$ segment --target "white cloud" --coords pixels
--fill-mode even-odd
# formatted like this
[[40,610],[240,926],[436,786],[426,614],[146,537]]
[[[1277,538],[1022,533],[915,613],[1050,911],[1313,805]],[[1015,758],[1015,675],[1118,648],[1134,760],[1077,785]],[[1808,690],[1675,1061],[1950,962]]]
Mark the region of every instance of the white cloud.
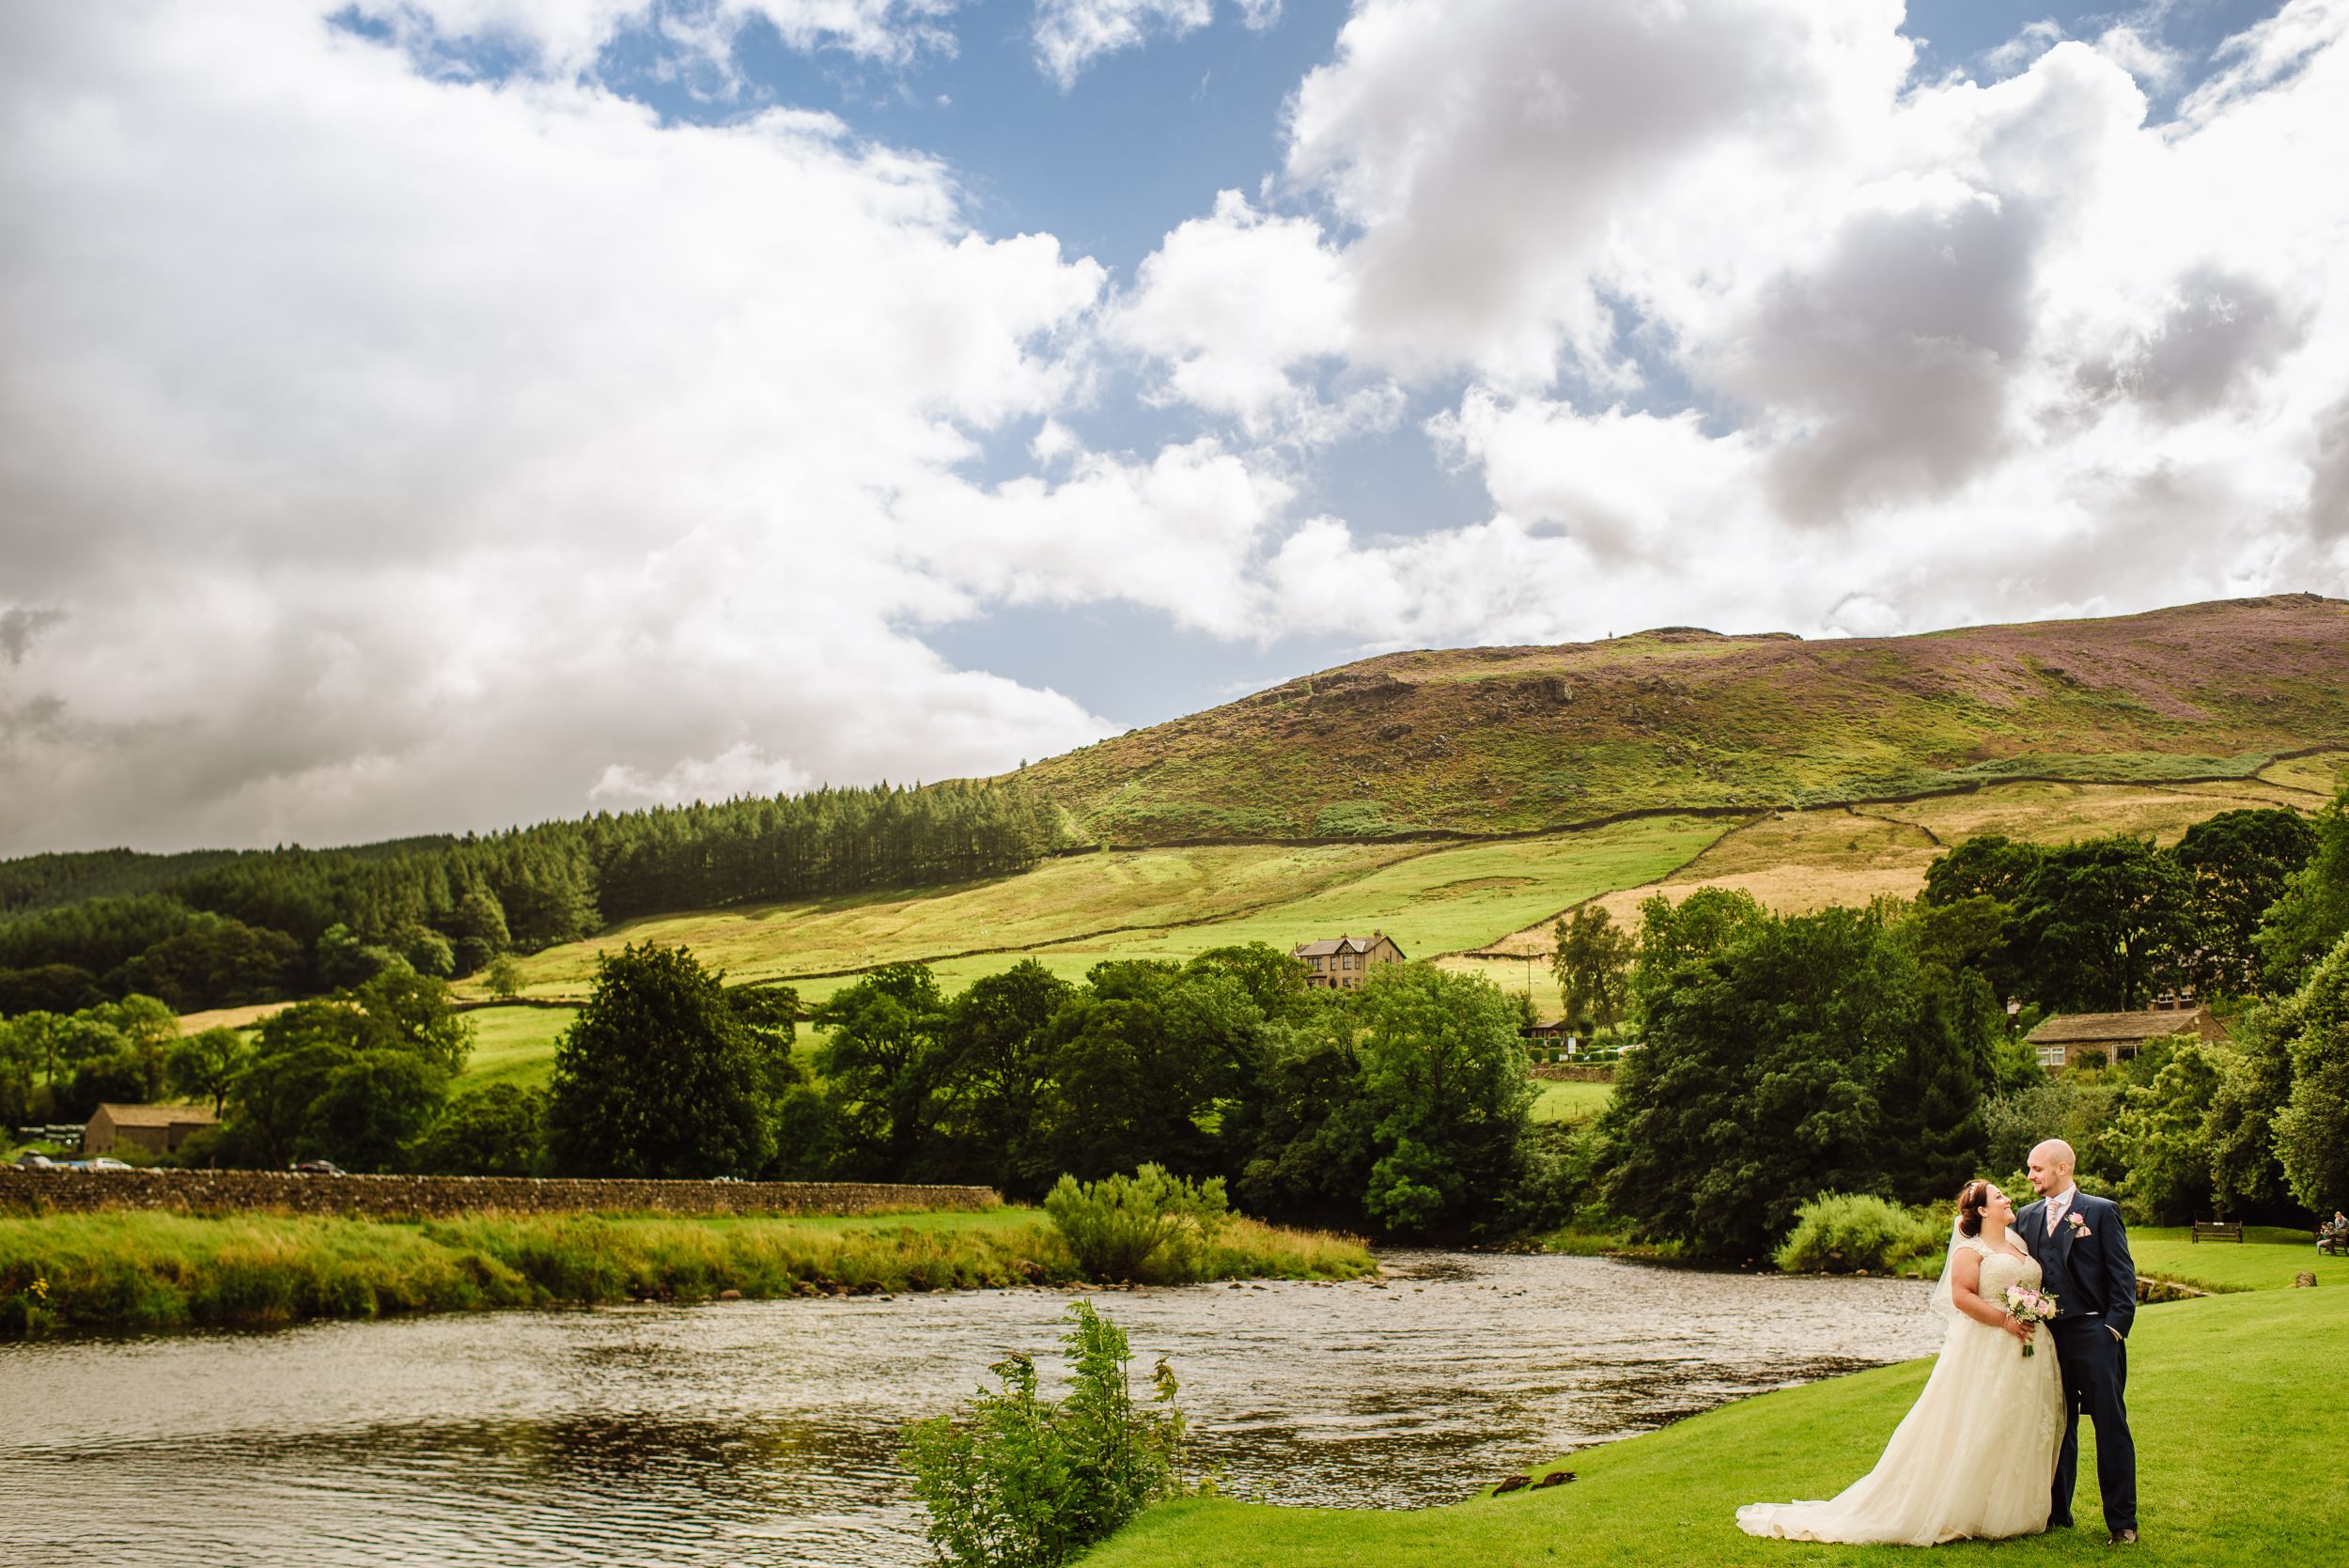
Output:
[[746,738],[711,756],[680,758],[658,777],[648,777],[644,769],[619,763],[611,764],[588,792],[588,799],[599,806],[621,810],[647,805],[696,801],[712,802],[738,798],[769,796],[801,792],[818,781],[785,758],[768,755],[758,744]]
[[[538,79],[494,86],[421,77],[404,54],[321,25],[317,5],[284,4],[8,13],[0,23],[0,84],[12,110],[0,147],[0,198],[14,215],[0,298],[0,604],[19,611],[0,674],[0,850],[130,839],[151,844],[328,839],[576,812],[595,786],[696,789],[753,753],[835,782],[989,769],[1093,737],[1105,725],[1063,696],[951,668],[896,626],[970,611],[972,590],[935,571],[975,433],[1052,411],[1071,376],[1051,347],[1092,309],[1104,274],[1041,236],[994,241],[967,228],[945,169],[853,138],[827,117],[777,112],[719,129],[669,124],[584,84]],[[1147,490],[1114,525],[1153,529]]]
[[1346,259],[1309,217],[1272,217],[1254,209],[1239,192],[1220,193],[1212,215],[1179,225],[1141,266],[1134,288],[1112,312],[1102,330],[1109,342],[1141,352],[1164,367],[1163,396],[1237,419],[1251,436],[1314,444],[1394,422],[1401,396],[1384,377],[1348,387],[1332,400],[1322,397],[1310,372],[1344,359],[1354,347],[1355,288]]
[[[1035,0],[1031,34],[1038,66],[1065,90],[1098,57],[1143,45],[1155,37],[1182,38],[1207,26],[1215,15],[1216,0]],[[1281,0],[1236,0],[1240,22],[1253,30],[1274,25],[1281,16]]]

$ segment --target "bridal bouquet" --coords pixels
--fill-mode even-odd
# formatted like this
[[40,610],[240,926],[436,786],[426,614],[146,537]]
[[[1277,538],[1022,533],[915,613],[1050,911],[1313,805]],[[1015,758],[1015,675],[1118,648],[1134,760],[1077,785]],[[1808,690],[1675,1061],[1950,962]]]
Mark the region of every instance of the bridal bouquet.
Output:
[[[2002,1294],[2002,1304],[2008,1316],[2017,1322],[2032,1327],[2054,1319],[2059,1309],[2058,1297],[2052,1294],[2018,1282],[2007,1286]],[[2022,1355],[2027,1358],[2035,1355],[2035,1343],[2028,1339],[2022,1345]]]

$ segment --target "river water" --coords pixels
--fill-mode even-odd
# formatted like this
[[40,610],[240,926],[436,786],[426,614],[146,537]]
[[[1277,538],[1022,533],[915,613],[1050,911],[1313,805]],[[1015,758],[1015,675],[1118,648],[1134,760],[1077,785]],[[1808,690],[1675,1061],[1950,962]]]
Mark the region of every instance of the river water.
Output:
[[[503,1313],[224,1333],[0,1346],[0,1564],[119,1559],[299,1567],[924,1563],[920,1514],[893,1459],[900,1424],[953,1407],[1008,1350],[1051,1356],[1066,1294],[1023,1291]],[[1925,1286],[1906,1281],[1721,1275],[1592,1258],[1392,1254],[1387,1286],[1274,1283],[1108,1293],[1095,1299],[1132,1338],[1138,1391],[1158,1355],[1174,1362],[1203,1460],[1221,1466],[1227,1490],[1284,1504],[1412,1507],[1457,1500],[1515,1467],[1647,1429],[1747,1393],[1932,1351],[1939,1342]]]

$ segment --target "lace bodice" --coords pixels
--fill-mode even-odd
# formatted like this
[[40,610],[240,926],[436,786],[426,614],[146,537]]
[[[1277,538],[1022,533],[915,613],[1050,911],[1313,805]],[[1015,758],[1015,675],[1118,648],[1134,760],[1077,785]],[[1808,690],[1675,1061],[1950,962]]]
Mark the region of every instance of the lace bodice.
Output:
[[1977,1293],[1986,1300],[1995,1302],[2008,1286],[2018,1282],[2034,1287],[2040,1284],[2043,1275],[2042,1265],[2034,1258],[2019,1255],[2007,1249],[1992,1249],[1977,1239],[1972,1244],[1983,1259]]

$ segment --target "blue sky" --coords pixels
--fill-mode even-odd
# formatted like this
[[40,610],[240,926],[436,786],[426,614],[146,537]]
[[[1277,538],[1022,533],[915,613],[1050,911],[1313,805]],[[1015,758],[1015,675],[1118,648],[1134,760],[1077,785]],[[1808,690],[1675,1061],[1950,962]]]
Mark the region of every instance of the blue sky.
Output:
[[0,196],[24,218],[0,244],[0,849],[356,838],[809,784],[989,771],[1392,646],[1578,640],[1664,623],[1861,636],[2349,583],[2349,0],[2170,1],[2106,11],[1946,0],[1693,0],[1671,12],[1574,0],[163,0],[145,21],[78,7],[0,21],[0,84],[23,108],[0,139]]

